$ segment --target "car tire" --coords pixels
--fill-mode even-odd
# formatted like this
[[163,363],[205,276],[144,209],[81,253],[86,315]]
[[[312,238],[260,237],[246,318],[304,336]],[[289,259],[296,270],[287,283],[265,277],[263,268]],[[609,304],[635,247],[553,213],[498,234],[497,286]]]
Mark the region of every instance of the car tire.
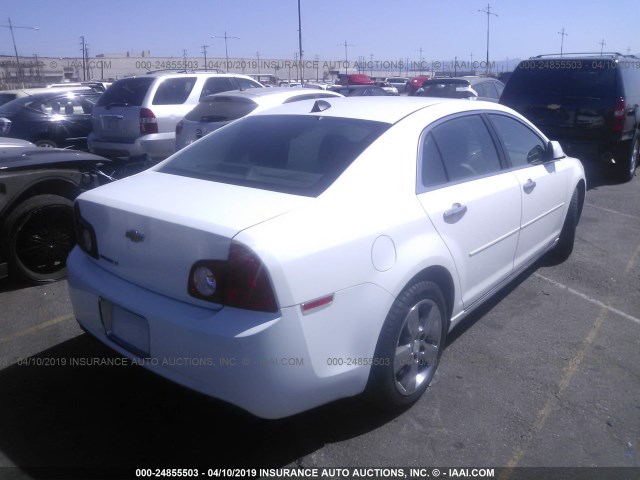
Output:
[[568,259],[572,252],[575,240],[575,236],[579,217],[579,206],[578,189],[574,190],[560,235],[558,242],[553,249],[549,252],[549,256],[553,263],[561,263]]
[[438,285],[431,281],[423,280],[406,287],[393,303],[381,330],[376,348],[366,394],[366,398],[378,407],[395,410],[409,406],[418,400],[432,381],[442,353],[449,323],[443,294]]
[[619,168],[619,176],[621,181],[626,182],[631,181],[635,175],[635,172],[638,165],[638,159],[640,147],[640,134],[636,133],[629,145],[625,145],[619,157],[621,160]]
[[75,236],[72,201],[62,196],[46,194],[32,197],[20,204],[11,212],[7,218],[5,230],[3,235],[7,243],[6,247],[10,272],[32,283],[40,283],[60,280],[66,276],[66,258],[75,244]]
[[57,144],[51,140],[47,139],[42,139],[37,141],[33,143],[38,147],[47,148],[58,148]]

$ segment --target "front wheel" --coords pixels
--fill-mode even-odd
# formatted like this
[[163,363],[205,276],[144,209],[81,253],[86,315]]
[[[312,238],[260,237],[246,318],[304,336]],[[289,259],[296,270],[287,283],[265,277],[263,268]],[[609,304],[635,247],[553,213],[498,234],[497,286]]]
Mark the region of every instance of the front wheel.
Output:
[[434,377],[444,346],[448,325],[448,321],[444,297],[439,287],[431,281],[419,281],[409,286],[397,297],[384,322],[377,344],[374,364],[372,368],[367,388],[368,398],[374,403],[384,407],[395,409],[411,405],[424,393]]
[[73,212],[73,204],[69,199],[56,195],[47,195],[33,196],[17,206],[7,218],[6,227],[6,236],[9,265],[11,272],[33,283],[49,282],[61,279],[66,276],[66,258],[75,244],[75,238]]

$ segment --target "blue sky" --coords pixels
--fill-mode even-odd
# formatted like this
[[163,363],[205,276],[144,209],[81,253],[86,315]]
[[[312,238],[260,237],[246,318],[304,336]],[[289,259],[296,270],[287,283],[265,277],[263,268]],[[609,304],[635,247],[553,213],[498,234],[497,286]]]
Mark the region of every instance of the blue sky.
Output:
[[[298,25],[297,0],[0,0],[0,24],[7,25],[9,16],[16,27],[39,27],[38,31],[23,29],[14,29],[18,53],[23,56],[80,56],[80,36],[85,36],[90,56],[98,54],[150,51],[152,56],[182,56],[185,49],[190,57],[201,57],[202,45],[207,45],[208,57],[224,58],[224,40],[210,36],[226,34],[241,38],[228,40],[229,56],[233,58],[268,58],[293,59],[298,49]],[[374,0],[360,1],[338,0],[301,0],[304,59],[341,60],[345,58],[344,41],[348,43],[348,60],[361,58],[392,61],[402,59],[434,61],[439,60],[484,60],[486,55],[486,15],[478,11],[487,7],[487,0]],[[490,18],[490,60],[498,61],[560,51],[562,27],[569,36],[564,37],[564,52],[600,51],[600,41],[605,41],[604,51],[640,53],[640,36],[637,25],[640,18],[640,3],[636,0],[617,0],[610,2],[567,0],[492,0],[491,9],[500,16]],[[14,55],[9,28],[0,28],[0,55]]]

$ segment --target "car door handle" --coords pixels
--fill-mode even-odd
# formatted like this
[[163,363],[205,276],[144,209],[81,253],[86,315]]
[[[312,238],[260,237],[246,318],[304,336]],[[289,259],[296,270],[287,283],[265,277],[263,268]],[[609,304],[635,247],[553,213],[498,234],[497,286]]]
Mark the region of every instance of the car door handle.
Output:
[[443,218],[446,223],[455,223],[461,219],[465,214],[467,210],[467,206],[459,203],[453,204],[451,209],[447,210],[443,213]]
[[536,182],[530,179],[528,179],[526,183],[523,186],[523,188],[524,192],[528,194],[531,193],[536,186]]

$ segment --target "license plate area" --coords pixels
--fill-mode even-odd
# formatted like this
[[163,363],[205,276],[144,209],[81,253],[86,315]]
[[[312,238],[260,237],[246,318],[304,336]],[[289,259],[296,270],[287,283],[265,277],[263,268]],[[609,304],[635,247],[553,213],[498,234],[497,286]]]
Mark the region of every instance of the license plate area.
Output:
[[122,118],[119,116],[101,116],[102,124],[102,128],[107,131],[115,131],[119,130]]
[[142,358],[146,358],[150,357],[150,352],[149,325],[147,319],[110,302],[110,301],[101,298],[99,302],[101,318],[105,333],[110,340],[137,356]]

